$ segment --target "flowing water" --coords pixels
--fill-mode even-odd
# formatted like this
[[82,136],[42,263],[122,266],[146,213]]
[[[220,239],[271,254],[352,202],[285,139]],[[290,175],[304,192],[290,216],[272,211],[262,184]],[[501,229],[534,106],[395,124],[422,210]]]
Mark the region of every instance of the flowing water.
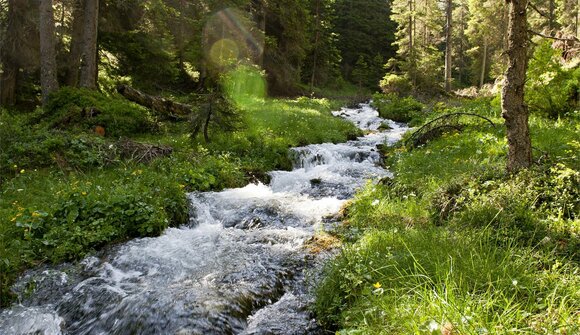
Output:
[[[407,129],[393,122],[380,119],[377,112],[366,104],[354,109],[344,109],[334,113],[353,122],[370,134],[356,140],[341,144],[311,145],[293,149],[291,153],[295,163],[293,171],[272,171],[270,185],[251,184],[243,188],[222,191],[188,194],[193,208],[189,226],[167,229],[161,237],[136,239],[110,248],[77,264],[68,264],[31,271],[24,275],[14,287],[21,294],[21,303],[0,313],[0,334],[259,334],[314,334],[320,331],[308,308],[312,298],[305,283],[310,282],[324,257],[310,254],[303,244],[327,223],[367,180],[388,176],[389,172],[381,168],[377,144],[394,143]],[[377,131],[383,122],[392,128],[385,132]]]

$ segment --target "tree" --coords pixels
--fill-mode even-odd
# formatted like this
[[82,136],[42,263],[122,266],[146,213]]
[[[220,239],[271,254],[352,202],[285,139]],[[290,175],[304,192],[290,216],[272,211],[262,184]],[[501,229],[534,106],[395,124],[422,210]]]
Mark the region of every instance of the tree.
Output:
[[78,85],[81,60],[81,56],[83,45],[82,45],[84,29],[84,15],[83,0],[74,0],[72,13],[73,17],[71,36],[70,51],[68,57],[66,84],[73,87]]
[[9,0],[7,13],[3,22],[0,55],[2,66],[2,72],[0,75],[0,105],[7,106],[16,104],[18,80],[21,75],[20,70],[29,63],[30,55],[30,48],[32,43],[37,42],[35,33],[36,31],[29,23],[28,17],[33,10],[28,0]]
[[452,0],[446,0],[446,28],[445,39],[446,43],[445,58],[445,89],[448,93],[451,89],[452,65],[452,11],[453,13],[452,6]]
[[335,18],[335,14],[333,5],[335,1],[327,0],[314,0],[310,2],[310,11],[312,18],[312,23],[309,31],[310,39],[310,46],[305,60],[302,81],[309,84],[311,90],[316,86],[324,86],[333,82],[338,82],[337,79],[341,76],[340,69],[340,52],[337,47],[337,40],[333,25]]
[[42,99],[43,106],[47,102],[50,94],[58,89],[56,57],[55,42],[55,29],[53,11],[53,4],[52,0],[40,0],[39,7],[40,54],[41,64],[41,77]]
[[[396,51],[393,45],[394,39],[395,23],[391,18],[391,10],[390,1],[384,0],[362,0],[358,1],[346,0],[336,0],[334,7],[336,15],[333,21],[334,30],[338,35],[338,40],[337,47],[339,48],[342,58],[341,66],[344,78],[356,81],[352,77],[352,73],[361,55],[362,57],[369,61],[379,55],[384,59],[388,59],[395,56]],[[372,84],[374,87],[378,86],[378,80]]]
[[561,27],[564,33],[573,35],[577,37],[580,36],[580,28],[579,24],[580,10],[580,5],[578,0],[556,0],[556,11],[558,18],[557,20]]
[[528,35],[527,12],[528,0],[508,0],[509,8],[508,41],[507,57],[508,59],[508,66],[505,76],[504,86],[502,92],[502,115],[505,121],[507,131],[508,147],[508,160],[507,169],[511,172],[515,172],[529,167],[532,161],[531,144],[528,122],[528,108],[524,101],[524,90],[526,78],[526,73],[528,61],[527,54]]
[[85,23],[82,40],[82,48],[79,86],[92,89],[97,89],[97,76],[98,72],[97,63],[98,54],[97,45],[98,23],[99,11],[99,0],[84,0],[84,21]]
[[[507,20],[502,13],[506,13],[505,0],[468,0],[469,17],[467,34],[473,47],[469,51],[473,60],[473,73],[472,84],[479,84],[480,88],[485,83],[491,72],[497,76],[504,71],[503,51],[505,48],[507,27],[506,26]],[[493,72],[492,65],[496,68]]]
[[455,29],[452,30],[452,43],[453,49],[452,51],[454,68],[456,69],[456,80],[459,85],[470,85],[471,74],[470,67],[472,61],[467,52],[469,46],[469,42],[467,32],[467,26],[470,14],[468,7],[467,0],[456,0],[452,16],[455,20]]

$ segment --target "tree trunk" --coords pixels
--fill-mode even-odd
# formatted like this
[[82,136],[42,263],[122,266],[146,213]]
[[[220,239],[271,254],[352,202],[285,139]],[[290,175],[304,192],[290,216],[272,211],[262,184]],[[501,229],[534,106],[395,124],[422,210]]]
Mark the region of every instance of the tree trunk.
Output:
[[528,108],[524,101],[524,91],[526,76],[526,71],[528,62],[527,53],[528,34],[527,31],[527,16],[526,14],[527,0],[508,0],[509,8],[508,47],[507,51],[508,63],[508,67],[505,74],[505,81],[502,93],[502,115],[505,120],[508,143],[508,160],[507,167],[508,171],[513,173],[529,167],[532,163],[531,144],[528,122]]
[[72,29],[70,51],[68,58],[66,84],[69,86],[75,87],[78,85],[82,51],[83,49],[84,17],[84,9],[82,0],[75,0],[74,4]]
[[315,27],[316,31],[315,35],[314,48],[313,61],[311,78],[310,83],[310,90],[313,91],[314,86],[315,82],[317,66],[318,56],[318,47],[320,36],[320,0],[317,0],[316,5],[316,16]]
[[42,99],[43,106],[47,103],[49,94],[59,89],[58,88],[55,42],[55,29],[53,11],[53,5],[52,0],[40,0],[39,9],[40,52],[41,64],[41,77]]
[[1,45],[0,56],[2,64],[2,72],[0,76],[0,105],[5,106],[10,106],[15,104],[16,100],[16,89],[19,70],[20,65],[18,61],[17,48],[18,42],[22,35],[23,22],[20,22],[27,5],[27,0],[8,0],[8,8],[6,30],[6,34]]
[[445,63],[445,89],[448,93],[451,89],[452,65],[452,0],[447,0],[446,17],[446,40]]
[[548,25],[551,33],[556,29],[556,25],[555,6],[555,1],[553,0],[549,0],[548,9],[549,20]]
[[487,49],[488,47],[487,42],[484,38],[483,45],[484,43],[483,47],[482,64],[480,74],[480,81],[479,86],[480,88],[483,87],[485,80],[485,76],[487,64]]
[[415,20],[414,15],[415,17],[414,9],[415,11],[414,0],[408,0],[409,12],[409,27],[408,36],[409,42],[408,40],[409,53],[411,61],[411,80],[414,86],[416,83],[416,77],[417,79],[416,70],[415,47],[414,39],[415,37]]
[[80,73],[80,86],[85,88],[96,89],[97,87],[97,76],[98,72],[97,65],[97,42],[98,22],[99,0],[85,0],[84,7],[84,19],[85,25],[83,33],[83,42]]

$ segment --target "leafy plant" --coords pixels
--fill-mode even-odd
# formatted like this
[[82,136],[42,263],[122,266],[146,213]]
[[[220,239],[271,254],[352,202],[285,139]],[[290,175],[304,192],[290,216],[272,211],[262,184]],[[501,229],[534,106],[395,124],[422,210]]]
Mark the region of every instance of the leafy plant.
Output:
[[576,68],[567,69],[563,67],[561,56],[561,50],[552,48],[551,43],[546,41],[542,43],[536,48],[533,56],[529,63],[526,86],[526,100],[532,110],[539,112],[553,118],[564,116],[568,114],[578,107],[580,91],[580,69]]
[[415,117],[419,116],[424,107],[424,105],[412,97],[399,97],[396,93],[384,94],[380,94],[378,93],[373,95],[372,105],[379,111],[379,115],[384,118],[399,122],[409,122]]

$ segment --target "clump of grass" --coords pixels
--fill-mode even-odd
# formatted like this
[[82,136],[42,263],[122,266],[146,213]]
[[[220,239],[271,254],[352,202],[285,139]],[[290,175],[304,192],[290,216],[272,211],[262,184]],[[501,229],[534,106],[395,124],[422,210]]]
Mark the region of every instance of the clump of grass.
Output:
[[327,266],[325,280],[317,287],[316,311],[327,323],[338,325],[346,335],[355,330],[365,334],[407,334],[411,333],[424,334],[443,333],[444,328],[459,334],[510,334],[517,330],[534,333],[574,333],[580,330],[580,323],[575,314],[580,310],[580,280],[577,275],[578,267],[509,242],[499,249],[495,243],[497,237],[492,229],[468,230],[453,234],[441,229],[401,229],[393,227],[389,230],[368,232],[357,242],[343,250],[340,256]]
[[399,122],[408,122],[420,116],[425,106],[420,102],[410,96],[404,97],[399,97],[396,93],[385,94],[377,93],[373,95],[372,106],[378,110],[381,117],[384,118]]

